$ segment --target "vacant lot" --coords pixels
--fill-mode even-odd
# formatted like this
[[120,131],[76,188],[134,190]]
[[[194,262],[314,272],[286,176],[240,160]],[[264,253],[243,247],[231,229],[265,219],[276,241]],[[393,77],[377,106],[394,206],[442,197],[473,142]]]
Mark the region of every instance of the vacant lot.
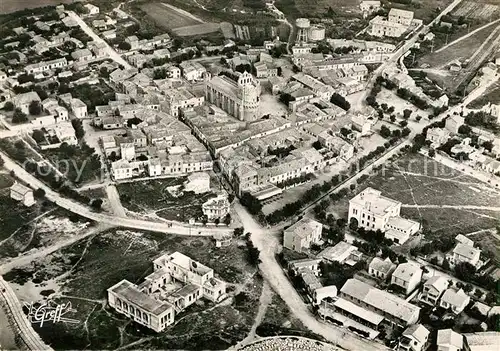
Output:
[[[75,325],[59,323],[45,326],[39,330],[42,337],[56,349],[81,349],[85,347],[93,349],[114,349],[142,339],[145,345],[137,345],[133,348],[176,349],[225,349],[232,343],[243,338],[250,328],[258,306],[257,302],[262,281],[255,273],[255,268],[247,265],[245,258],[245,248],[238,248],[236,244],[218,250],[209,238],[192,238],[152,233],[112,230],[105,233],[82,240],[25,267],[21,267],[5,274],[4,278],[13,284],[21,298],[27,296],[33,285],[40,286],[49,284],[53,291],[46,291],[51,297],[64,302],[71,301],[75,312],[67,317],[78,319],[82,323]],[[107,288],[124,279],[139,284],[152,270],[152,260],[164,253],[179,251],[214,269],[217,276],[231,284],[230,291],[243,292],[236,300],[218,306],[203,300],[189,308],[176,318],[177,323],[163,333],[157,334],[148,331],[107,308]],[[30,296],[35,300],[43,297]]]
[[470,103],[467,107],[473,109],[479,109],[485,106],[489,103],[493,104],[497,104],[500,103],[500,83],[496,82],[487,90],[487,92],[475,100]]
[[168,29],[173,29],[181,27],[196,25],[204,22],[198,20],[193,16],[189,16],[185,14],[168,7],[164,4],[160,2],[154,2],[152,3],[145,3],[139,7],[145,12],[152,18],[153,18],[158,25]]
[[202,23],[204,24],[199,24],[195,25],[180,27],[173,29],[173,32],[177,35],[182,37],[189,36],[193,36],[206,34],[216,32],[220,30],[220,24],[216,23]]
[[168,188],[172,187],[181,186],[187,177],[179,177],[157,180],[117,184],[117,188],[123,204],[128,210],[143,214],[156,215],[166,219],[173,220],[187,221],[192,218],[199,219],[203,214],[200,206],[210,198],[216,196],[212,193],[196,194],[192,192],[183,192],[181,196],[176,197],[169,192]]
[[455,60],[460,59],[464,60],[470,58],[481,46],[498,25],[499,24],[493,24],[462,40],[448,47],[441,51],[428,54],[419,60],[419,65],[423,64],[427,64],[434,68],[442,68]]
[[471,235],[469,238],[473,240],[482,250],[488,252],[495,261],[496,265],[499,266],[500,264],[500,237],[498,229],[493,229],[490,231],[486,231]]
[[[358,186],[357,191],[361,191],[367,187],[372,187],[381,191],[383,195],[402,202],[402,215],[420,222],[430,230],[430,236],[453,235],[460,233],[464,234],[494,227],[500,223],[500,212],[491,210],[490,207],[500,207],[500,192],[477,180],[445,166],[421,155],[408,155],[388,165],[372,175]],[[330,209],[336,216],[347,218],[348,198],[335,203]],[[444,208],[439,206],[449,206]]]

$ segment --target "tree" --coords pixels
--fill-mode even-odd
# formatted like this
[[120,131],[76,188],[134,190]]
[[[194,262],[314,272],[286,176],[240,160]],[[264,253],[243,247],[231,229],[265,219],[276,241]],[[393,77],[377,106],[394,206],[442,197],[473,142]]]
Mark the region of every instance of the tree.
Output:
[[240,200],[241,204],[247,208],[251,214],[255,215],[260,213],[262,209],[262,205],[259,200],[247,192],[244,192]]
[[405,120],[404,120],[399,123],[401,127],[406,127],[408,124],[409,123]]
[[33,193],[34,197],[38,199],[42,199],[44,198],[46,194],[44,189],[40,188],[36,189]]
[[29,111],[30,115],[40,115],[42,111],[42,107],[39,101],[34,100],[30,103],[29,107]]
[[357,231],[358,229],[358,222],[356,218],[351,218],[349,225],[349,229],[353,231]]
[[403,118],[406,120],[408,120],[410,117],[412,113],[412,110],[408,109],[405,109],[403,112]]
[[419,115],[418,114],[415,118],[418,123],[422,118],[423,117]]
[[12,123],[16,124],[21,123],[27,122],[28,120],[28,118],[26,114],[21,111],[21,109],[17,108],[14,111],[14,113],[12,119]]
[[458,129],[458,133],[465,135],[469,135],[473,132],[472,131],[471,127],[465,124],[463,125],[461,125]]
[[405,127],[402,131],[402,136],[405,137],[409,135],[410,135],[411,132],[409,128]]
[[450,265],[447,259],[445,258],[444,257],[442,264],[442,268],[447,271],[450,270]]
[[118,44],[118,47],[120,50],[127,51],[131,50],[131,44],[127,42],[123,41]]
[[467,283],[463,288],[464,292],[468,293],[472,291],[475,288],[469,283]]
[[471,281],[475,278],[476,270],[476,269],[473,265],[468,262],[460,262],[454,267],[454,271],[457,278],[461,280],[466,282]]
[[380,135],[385,138],[389,138],[391,135],[391,130],[387,127],[384,125],[383,124],[380,131]]
[[226,225],[230,225],[231,223],[231,215],[228,213],[224,218],[224,222]]
[[103,203],[103,200],[101,199],[95,199],[91,201],[91,206],[94,210],[99,211],[101,210],[101,207]]
[[391,115],[390,118],[390,120],[393,124],[396,120],[396,116],[395,115]]
[[75,136],[79,139],[83,138],[85,134],[84,127],[83,129],[82,121],[78,119],[73,119],[71,122],[73,127],[75,131]]
[[5,111],[13,111],[14,109],[14,105],[11,101],[7,101],[6,103],[5,101],[4,107],[3,107]]
[[331,98],[330,101],[332,103],[338,106],[347,111],[351,108],[351,105],[350,104],[344,97],[337,93],[334,93]]
[[436,153],[434,149],[429,149],[428,156],[432,158],[434,157]]
[[32,137],[38,144],[44,141],[45,141],[45,135],[44,131],[37,129],[33,131]]

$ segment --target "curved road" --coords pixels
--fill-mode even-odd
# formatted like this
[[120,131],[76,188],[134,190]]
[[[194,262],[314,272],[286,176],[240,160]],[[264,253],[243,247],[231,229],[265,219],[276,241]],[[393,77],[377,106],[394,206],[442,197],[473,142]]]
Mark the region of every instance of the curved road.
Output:
[[190,226],[181,222],[171,221],[160,222],[121,217],[102,213],[93,212],[87,207],[73,200],[66,198],[55,192],[16,163],[1,151],[0,156],[4,161],[4,166],[8,171],[13,171],[18,178],[25,182],[33,189],[42,188],[46,193],[46,198],[61,207],[81,216],[100,223],[134,229],[182,235],[190,235],[211,236],[217,233],[228,234],[232,234],[234,229],[225,227],[216,228],[210,227]]
[[43,341],[33,328],[31,324],[28,320],[22,309],[22,307],[14,292],[7,282],[0,276],[0,297],[6,302],[9,313],[11,315],[19,330],[19,334],[29,350],[54,350],[43,342]]
[[281,232],[276,230],[273,232],[266,230],[247,212],[245,208],[236,202],[235,208],[246,231],[251,233],[251,239],[254,244],[260,251],[260,270],[263,276],[281,297],[295,315],[309,330],[322,336],[327,340],[348,350],[361,350],[365,351],[376,350],[387,350],[387,348],[382,344],[360,338],[342,329],[329,324],[324,323],[317,319],[309,309],[290,282],[284,273],[275,256],[279,248],[279,236]]

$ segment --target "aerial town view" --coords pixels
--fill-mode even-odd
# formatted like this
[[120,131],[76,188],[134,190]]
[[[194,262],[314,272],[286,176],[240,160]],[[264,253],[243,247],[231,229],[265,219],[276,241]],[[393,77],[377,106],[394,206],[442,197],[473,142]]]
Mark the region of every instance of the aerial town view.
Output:
[[487,351],[500,350],[500,0],[0,0],[0,350],[149,350],[318,351]]

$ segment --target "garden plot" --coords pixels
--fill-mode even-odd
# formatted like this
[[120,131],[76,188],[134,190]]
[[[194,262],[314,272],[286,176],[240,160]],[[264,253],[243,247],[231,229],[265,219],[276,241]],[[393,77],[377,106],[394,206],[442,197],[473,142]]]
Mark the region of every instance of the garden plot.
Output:
[[453,13],[454,16],[461,17],[483,20],[489,19],[498,14],[497,12],[499,8],[497,5],[485,3],[485,1],[466,1],[459,5],[458,7]]

